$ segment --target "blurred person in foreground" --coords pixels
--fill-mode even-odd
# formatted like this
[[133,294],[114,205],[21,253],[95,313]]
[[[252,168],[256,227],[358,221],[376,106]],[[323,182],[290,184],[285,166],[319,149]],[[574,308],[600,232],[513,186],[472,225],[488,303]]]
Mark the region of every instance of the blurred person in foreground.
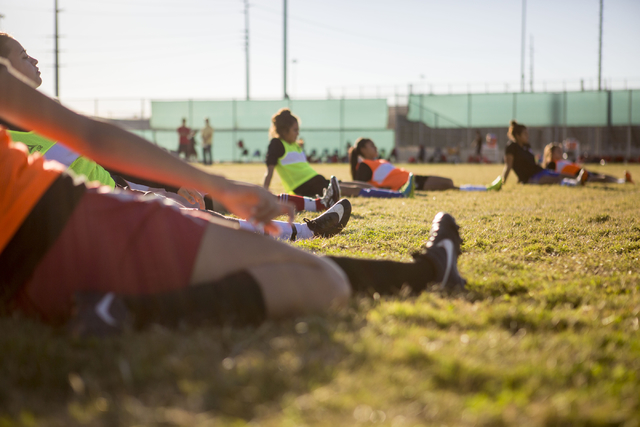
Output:
[[[267,319],[287,318],[325,311],[331,307],[344,305],[351,292],[368,291],[391,294],[406,284],[418,293],[435,281],[445,290],[463,289],[465,282],[456,270],[461,241],[454,218],[441,212],[433,219],[429,240],[410,263],[337,257],[319,257],[280,242],[237,229],[234,225],[194,210],[183,210],[126,193],[86,187],[85,183],[66,173],[66,166],[29,153],[23,144],[12,142],[4,127],[0,130],[0,251],[0,313],[17,312],[55,324],[67,323],[75,335],[106,334],[120,331],[128,325],[143,326],[153,322],[172,326],[181,322],[241,325],[257,325]],[[77,114],[34,89],[35,64],[22,73],[14,70],[5,58],[0,58],[0,119],[64,143],[76,151],[108,166],[177,186],[186,185],[213,196],[237,216],[248,218],[275,233],[272,218],[293,212],[260,187],[229,180],[197,169],[145,140],[118,127]]]

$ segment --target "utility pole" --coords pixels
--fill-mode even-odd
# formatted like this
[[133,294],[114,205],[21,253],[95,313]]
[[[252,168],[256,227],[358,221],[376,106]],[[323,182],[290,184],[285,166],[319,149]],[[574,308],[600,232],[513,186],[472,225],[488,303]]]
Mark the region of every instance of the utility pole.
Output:
[[250,82],[249,59],[249,5],[248,0],[244,0],[245,10],[245,45],[246,79],[246,100],[250,100]]
[[602,90],[602,44],[603,22],[603,0],[600,0],[599,28],[599,47],[598,70],[598,91]]
[[283,34],[284,32],[284,38],[283,42],[284,46],[283,50],[284,54],[284,59],[283,64],[284,70],[284,99],[289,99],[287,91],[287,0],[283,0],[283,12],[284,16],[283,19],[284,29]]
[[533,86],[534,76],[534,46],[533,41],[534,39],[532,34],[530,37],[530,92],[534,92]]
[[526,32],[526,0],[522,0],[522,25],[521,48],[521,92],[525,92],[525,48],[526,40],[525,42]]
[[55,97],[59,99],[59,42],[58,19],[59,10],[58,5],[58,0],[54,0],[54,52],[55,90]]

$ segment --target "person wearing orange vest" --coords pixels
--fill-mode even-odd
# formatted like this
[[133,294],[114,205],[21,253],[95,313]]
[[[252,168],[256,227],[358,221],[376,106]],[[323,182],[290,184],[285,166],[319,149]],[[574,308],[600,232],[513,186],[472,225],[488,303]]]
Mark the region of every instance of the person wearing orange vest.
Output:
[[[351,292],[370,291],[389,294],[408,284],[416,293],[426,289],[429,283],[438,282],[445,291],[463,290],[466,282],[458,273],[457,261],[462,243],[454,217],[440,212],[433,221],[428,241],[409,263],[341,257],[319,257],[286,244],[238,229],[228,221],[221,221],[199,211],[178,209],[174,206],[130,194],[88,187],[68,174],[65,166],[36,154],[31,156],[24,144],[13,142],[4,126],[0,128],[0,238],[0,315],[16,311],[53,323],[69,322],[70,330],[79,335],[115,333],[131,323],[138,327],[150,323],[173,325],[180,323],[258,324],[267,319],[302,316],[325,311],[334,305],[344,305]],[[278,232],[271,219],[283,214],[293,215],[293,211],[260,187],[226,179],[194,167],[124,129],[77,114],[34,89],[35,63],[16,41],[0,42],[0,49],[18,50],[20,68],[16,70],[6,58],[0,57],[0,120],[41,134],[48,139],[62,141],[70,148],[109,168],[139,175],[142,179],[161,180],[172,186],[188,186],[213,196],[238,217],[249,218],[273,232]]]
[[[378,190],[360,182],[340,182],[333,175],[330,180],[317,173],[311,166],[302,148],[298,143],[299,129],[299,118],[293,114],[288,108],[282,108],[272,116],[269,134],[271,138],[266,157],[267,170],[264,176],[263,187],[269,189],[274,172],[277,172],[285,189],[290,195],[294,195],[311,198],[323,195],[322,199],[315,199],[319,201],[337,193],[347,196],[376,197],[388,198],[397,197],[405,197],[408,192],[402,193],[396,191]],[[413,189],[407,186],[408,191]]]
[[[398,190],[406,183],[412,173],[402,168],[396,167],[387,161],[379,158],[377,147],[371,139],[365,138],[359,138],[351,149],[349,154],[352,178],[356,181],[366,182],[378,188],[384,188],[394,190]],[[452,179],[436,176],[429,176],[415,175],[415,190],[443,190],[455,188]]]
[[[558,143],[550,143],[545,146],[543,157],[543,168],[561,173],[562,175],[577,176],[582,168],[581,166],[568,160],[564,159],[562,146]],[[588,172],[588,176],[587,181],[591,182],[614,183],[634,183],[631,175],[628,171],[624,171],[625,177],[623,178],[617,178],[610,175],[600,174],[592,172]]]

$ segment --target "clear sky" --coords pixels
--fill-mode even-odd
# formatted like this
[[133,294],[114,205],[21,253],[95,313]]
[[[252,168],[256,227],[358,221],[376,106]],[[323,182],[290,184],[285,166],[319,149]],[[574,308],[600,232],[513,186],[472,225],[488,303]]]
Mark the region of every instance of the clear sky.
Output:
[[[404,91],[412,83],[415,89],[464,92],[470,84],[473,91],[519,89],[520,76],[522,0],[289,0],[289,94],[295,98],[325,98],[329,92],[338,97],[346,87],[346,95],[375,95],[379,87],[384,95],[395,86]],[[59,0],[60,13],[61,80],[61,100],[76,98],[236,98],[245,98],[244,5],[243,0]],[[536,89],[561,87],[565,80],[570,90],[584,78],[587,90],[597,84],[599,0],[527,0],[526,81],[529,89],[530,67],[530,41],[533,36],[533,72]],[[282,0],[250,0],[250,68],[251,96],[256,99],[274,99],[283,97],[283,49]],[[626,79],[629,86],[640,87],[640,0],[604,0],[603,77],[621,89]],[[53,0],[0,0],[0,29],[14,35],[31,55],[39,59],[43,78],[42,91],[53,94]]]

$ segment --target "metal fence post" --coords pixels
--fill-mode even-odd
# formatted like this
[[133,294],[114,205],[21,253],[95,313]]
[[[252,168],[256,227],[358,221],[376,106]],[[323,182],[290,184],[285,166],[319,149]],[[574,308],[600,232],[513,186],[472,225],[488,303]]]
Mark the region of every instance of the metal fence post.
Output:
[[629,162],[631,158],[631,146],[632,132],[631,134],[632,126],[632,90],[629,90],[628,116],[627,142],[627,152],[626,161]]
[[236,101],[234,98],[232,101],[232,117],[233,121],[232,140],[232,162],[236,162],[236,155],[235,157],[236,150],[237,140],[236,142],[237,136],[237,120]]

